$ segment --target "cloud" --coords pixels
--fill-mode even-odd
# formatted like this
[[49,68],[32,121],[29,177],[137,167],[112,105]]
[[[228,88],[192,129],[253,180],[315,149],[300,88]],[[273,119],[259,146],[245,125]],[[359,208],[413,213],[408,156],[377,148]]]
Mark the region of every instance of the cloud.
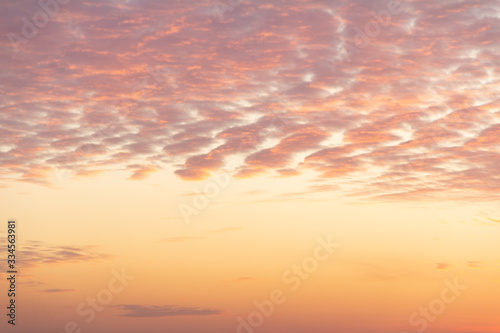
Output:
[[[387,8],[387,0],[351,1],[290,0],[286,3],[258,0],[242,3],[219,18],[213,6],[198,1],[120,2],[104,0],[98,10],[89,2],[70,4],[31,38],[22,37],[23,18],[41,9],[36,3],[11,2],[1,16],[0,33],[26,39],[20,43],[4,38],[0,60],[4,67],[0,89],[4,97],[0,115],[0,164],[0,187],[22,182],[51,187],[69,177],[85,177],[107,171],[128,170],[130,180],[140,181],[164,169],[186,180],[199,181],[230,167],[235,178],[246,178],[273,175],[281,177],[309,176],[311,180],[341,186],[350,196],[385,201],[413,200],[417,198],[497,200],[500,187],[499,105],[497,84],[500,78],[497,37],[500,32],[500,4],[494,0],[449,2],[416,1],[404,2],[400,12],[390,16],[390,24],[380,24],[372,14]],[[379,24],[379,33],[359,34],[369,25]]]
[[289,177],[296,176],[300,174],[300,172],[294,169],[279,169],[275,171],[282,177]]
[[467,266],[473,268],[480,268],[484,267],[484,263],[481,261],[467,261]]
[[129,177],[129,179],[134,180],[141,180],[146,178],[152,173],[159,171],[159,169],[155,166],[147,165],[149,166],[137,165],[129,165],[128,168],[131,169],[135,170],[133,174]]
[[138,318],[159,317],[187,316],[203,316],[218,315],[224,312],[220,310],[210,309],[206,309],[195,307],[181,307],[166,305],[168,306],[157,306],[153,305],[149,306],[129,304],[124,304],[112,306],[115,308],[125,312],[119,316],[124,317],[134,317]]
[[500,223],[500,220],[487,217],[486,218],[491,221],[496,223]]
[[445,262],[441,263],[437,263],[436,265],[436,269],[443,270],[450,268],[452,266],[448,263]]
[[[52,265],[74,263],[93,262],[97,262],[109,259],[111,255],[103,253],[97,252],[94,246],[90,245],[86,246],[68,246],[52,245],[41,241],[27,240],[23,243],[25,243],[18,252],[20,257],[19,266],[21,268],[27,268],[42,265]],[[0,244],[4,244],[7,242],[1,237]]]

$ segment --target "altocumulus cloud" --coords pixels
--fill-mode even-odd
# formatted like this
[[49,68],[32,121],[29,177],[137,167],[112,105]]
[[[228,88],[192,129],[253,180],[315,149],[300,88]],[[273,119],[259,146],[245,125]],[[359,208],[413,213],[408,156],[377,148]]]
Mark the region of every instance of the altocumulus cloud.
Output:
[[[14,53],[8,38],[0,40],[0,62],[3,66],[0,87],[0,188],[21,181],[50,187],[68,175],[80,178],[126,169],[131,181],[141,181],[157,171],[171,169],[185,180],[203,180],[228,167],[230,160],[239,157],[234,169],[235,178],[307,175],[322,185],[340,185],[355,196],[390,201],[454,196],[497,201],[500,191],[500,102],[498,98],[499,68],[500,1],[494,0],[443,1],[401,0],[401,8],[360,51],[346,57],[340,50],[363,39],[358,32],[377,23],[377,14],[387,8],[388,0],[288,0],[246,0],[219,20],[210,1],[124,1],[102,0],[97,11],[93,1],[70,1],[49,24]],[[22,34],[24,16],[41,10],[36,1],[4,1],[5,10],[0,15],[0,35]]]

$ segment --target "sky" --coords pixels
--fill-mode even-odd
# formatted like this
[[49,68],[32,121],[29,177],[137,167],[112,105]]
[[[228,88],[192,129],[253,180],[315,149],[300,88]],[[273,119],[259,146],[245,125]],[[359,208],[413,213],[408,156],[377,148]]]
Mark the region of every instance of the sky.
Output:
[[[497,252],[500,236],[500,102],[498,92],[500,85],[500,3],[496,0],[281,0],[143,0],[23,0],[0,2],[0,216],[2,332],[93,333],[115,332],[250,333],[500,333],[500,258]],[[16,326],[7,323],[7,220],[17,220],[17,264]]]

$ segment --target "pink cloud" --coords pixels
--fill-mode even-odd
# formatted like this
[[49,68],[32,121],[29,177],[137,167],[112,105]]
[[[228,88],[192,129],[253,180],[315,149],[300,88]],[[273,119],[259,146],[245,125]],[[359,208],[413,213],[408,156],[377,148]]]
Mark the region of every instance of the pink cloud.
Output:
[[[1,40],[0,60],[4,66],[1,83],[0,144],[1,186],[20,180],[51,187],[54,173],[63,169],[77,176],[127,168],[133,172],[129,179],[139,180],[167,165],[174,166],[177,176],[187,180],[202,180],[226,168],[232,156],[240,156],[242,163],[233,167],[235,177],[257,177],[268,174],[291,177],[313,170],[315,179],[333,186],[352,175],[357,189],[350,194],[389,200],[405,200],[419,196],[493,198],[499,189],[499,105],[497,93],[500,75],[497,45],[499,3],[493,0],[452,2],[408,1],[384,23],[372,14],[387,10],[387,1],[350,1],[292,0],[285,4],[259,0],[242,3],[219,18],[211,4],[193,1],[175,2],[103,1],[98,6],[84,2],[71,2],[32,37],[23,37],[23,17],[31,18],[40,8],[36,1],[5,4],[0,27],[2,35],[27,39],[16,46],[8,37]],[[367,34],[367,27],[380,26],[376,33]]]

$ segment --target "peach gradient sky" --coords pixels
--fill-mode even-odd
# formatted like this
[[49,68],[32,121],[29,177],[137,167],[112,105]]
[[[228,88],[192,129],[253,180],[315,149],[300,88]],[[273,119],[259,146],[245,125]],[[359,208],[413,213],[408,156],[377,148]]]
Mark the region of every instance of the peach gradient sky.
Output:
[[[64,332],[66,323],[74,321],[83,332],[135,332],[237,333],[239,316],[246,319],[276,288],[283,291],[287,300],[250,333],[385,333],[416,332],[422,326],[410,324],[411,315],[440,298],[447,282],[457,280],[468,287],[433,320],[426,323],[425,333],[500,333],[500,213],[497,206],[500,192],[500,80],[500,2],[496,0],[411,1],[367,0],[181,1],[125,0],[40,2],[23,0],[0,3],[0,220],[18,219],[19,269],[18,325],[14,328],[1,321],[1,332]],[[315,253],[319,238],[331,237],[341,245],[293,292],[283,275]],[[81,303],[99,294],[122,268],[135,277],[88,323],[76,312]],[[0,299],[5,309],[7,284],[0,279]],[[6,271],[3,251],[0,274]],[[4,249],[6,226],[0,232]]]

